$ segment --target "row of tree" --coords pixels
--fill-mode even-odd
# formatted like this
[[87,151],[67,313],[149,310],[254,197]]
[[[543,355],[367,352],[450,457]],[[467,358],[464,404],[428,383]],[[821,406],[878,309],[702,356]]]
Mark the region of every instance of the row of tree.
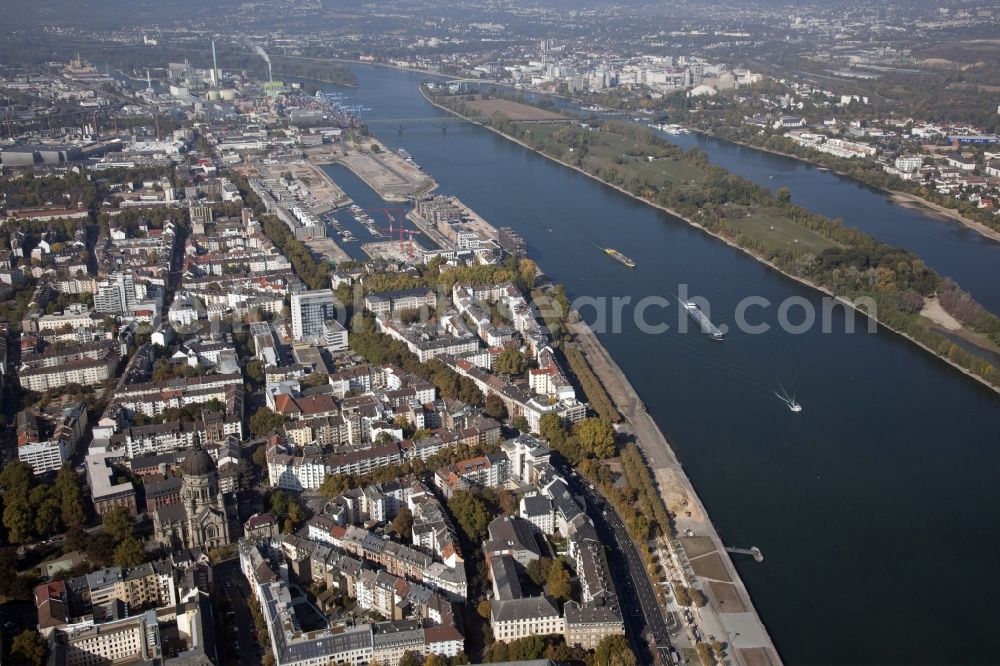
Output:
[[564,420],[556,414],[546,414],[539,420],[539,435],[543,438],[568,462],[574,466],[578,465],[586,458],[591,457],[602,459],[613,457],[617,452],[614,429],[610,421],[597,417],[586,418],[569,430]]
[[266,215],[261,218],[262,229],[268,238],[290,262],[296,275],[311,289],[315,290],[329,288],[329,275],[332,265],[327,261],[318,261],[304,243],[296,239],[285,223],[275,216]]
[[558,662],[586,663],[590,666],[636,666],[638,662],[625,636],[608,636],[600,642],[591,656],[582,648],[568,646],[561,635],[540,636],[536,635],[505,643],[500,641],[493,642],[487,648],[483,658],[483,663],[515,662],[547,659]]

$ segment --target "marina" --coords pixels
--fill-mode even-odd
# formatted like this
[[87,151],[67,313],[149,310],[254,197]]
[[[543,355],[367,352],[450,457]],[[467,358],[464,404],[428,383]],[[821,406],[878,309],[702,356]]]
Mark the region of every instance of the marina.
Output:
[[647,124],[650,128],[658,130],[670,135],[674,135],[691,134],[690,130],[678,124],[654,123]]

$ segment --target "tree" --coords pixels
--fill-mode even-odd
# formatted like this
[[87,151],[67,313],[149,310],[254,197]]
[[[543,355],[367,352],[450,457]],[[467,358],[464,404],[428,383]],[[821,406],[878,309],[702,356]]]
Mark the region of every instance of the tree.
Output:
[[86,511],[78,474],[68,465],[64,465],[58,472],[54,485],[55,491],[60,503],[63,524],[68,528],[82,528],[86,522]]
[[36,630],[30,629],[22,632],[13,639],[10,655],[12,663],[34,666],[40,666],[45,663],[47,651],[47,644]]
[[509,490],[503,487],[498,494],[498,502],[502,511],[506,515],[513,515],[517,513],[518,505],[517,497]]
[[399,666],[423,666],[423,661],[419,655],[419,654],[413,651],[406,651],[402,656],[398,662]]
[[271,509],[271,513],[277,518],[283,517],[287,513],[289,498],[283,490],[276,490],[270,497],[269,505]]
[[132,519],[127,510],[123,507],[114,507],[114,508],[103,516],[103,524],[105,529],[112,537],[117,542],[121,542],[132,535]]
[[484,410],[486,414],[496,419],[501,420],[506,416],[506,408],[503,401],[498,395],[492,393],[486,397]]
[[572,591],[571,578],[565,566],[561,560],[557,559],[553,561],[548,573],[546,586],[548,594],[561,601],[568,601],[571,597]]
[[493,368],[498,372],[510,375],[521,375],[524,371],[524,358],[518,349],[512,347],[506,349],[498,355]]
[[422,666],[449,666],[448,659],[442,655],[435,653],[426,656]]
[[51,497],[45,500],[36,510],[35,515],[35,529],[37,533],[46,537],[50,536],[59,530],[61,526],[61,511],[59,502],[55,498]]
[[264,367],[263,362],[255,358],[254,360],[248,361],[245,366],[245,371],[247,378],[257,386],[263,385],[265,381]]
[[12,583],[18,578],[18,556],[16,547],[5,547],[0,549],[0,594],[9,596]]
[[609,422],[600,418],[586,418],[575,427],[575,433],[584,448],[598,458],[608,458],[614,456],[616,452],[613,425]]
[[539,435],[544,439],[550,442],[553,446],[557,446],[565,441],[566,435],[565,425],[562,418],[558,414],[550,413],[541,417],[539,424]]
[[13,495],[21,495],[27,501],[30,492],[35,483],[32,466],[19,460],[13,460],[5,465],[0,473],[0,488],[3,489],[5,497]]
[[710,649],[704,642],[698,642],[696,645],[696,650],[699,660],[703,666],[713,666],[714,662]]
[[787,206],[791,201],[791,193],[788,187],[781,187],[776,191],[775,195],[775,199],[778,205],[783,206]]
[[683,607],[690,605],[691,601],[687,588],[676,582],[672,582],[672,588],[675,600],[678,605]]
[[390,529],[398,536],[404,538],[409,539],[412,532],[413,518],[411,510],[404,505],[399,511],[394,519],[390,522]]
[[522,415],[514,418],[511,422],[511,426],[516,429],[521,433],[525,433],[529,432],[530,428],[527,418]]
[[613,635],[603,638],[595,650],[592,666],[637,666],[637,659],[624,636],[618,635]]
[[485,599],[480,601],[476,609],[478,614],[483,618],[488,620],[491,616],[491,602],[489,599]]
[[526,567],[526,572],[530,579],[537,585],[541,585],[547,580],[553,561],[551,558],[542,557],[536,560],[532,560]]
[[285,416],[276,413],[267,407],[263,407],[250,417],[249,423],[251,430],[255,436],[262,437],[278,429],[285,423]]
[[262,445],[255,448],[251,456],[252,463],[259,469],[264,470],[266,463],[266,447]]
[[324,497],[333,498],[338,496],[351,489],[353,485],[351,477],[341,474],[335,474],[326,477],[323,481],[320,487],[320,492]]
[[69,550],[73,551],[86,549],[89,537],[88,533],[82,527],[73,527],[66,531],[66,545]]
[[8,531],[8,538],[10,542],[22,544],[33,538],[35,525],[30,504],[27,495],[5,495],[5,504],[2,517],[3,523]]
[[376,143],[372,143],[370,147],[371,152],[376,153],[376,154],[381,152],[381,147]]
[[135,536],[128,536],[123,540],[114,548],[113,557],[113,561],[116,566],[125,567],[130,567],[139,565],[146,561],[146,556],[141,542]]
[[480,497],[471,491],[465,490],[458,490],[448,501],[448,508],[470,543],[478,544],[485,539],[491,516],[485,504]]
[[307,376],[300,382],[303,387],[310,388],[320,386],[329,383],[329,377],[326,373],[318,372],[314,372]]
[[94,535],[89,539],[86,552],[88,561],[97,566],[107,566],[113,559],[115,551],[115,543],[113,539],[109,534],[103,532]]

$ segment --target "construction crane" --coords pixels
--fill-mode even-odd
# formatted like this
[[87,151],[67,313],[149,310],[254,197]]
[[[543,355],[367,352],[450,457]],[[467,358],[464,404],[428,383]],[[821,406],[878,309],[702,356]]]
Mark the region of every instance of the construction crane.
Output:
[[[394,231],[398,229],[401,254],[405,250],[406,242],[404,238],[404,234],[408,235],[409,239],[409,256],[415,255],[415,248],[413,240],[414,234],[419,234],[420,230],[406,229],[404,222],[404,215],[405,211],[401,208],[384,208],[380,209],[373,209],[371,212],[379,211],[385,214],[390,225],[386,228],[381,229],[388,232],[389,241],[392,242]],[[398,216],[397,228],[393,230],[394,216]]]

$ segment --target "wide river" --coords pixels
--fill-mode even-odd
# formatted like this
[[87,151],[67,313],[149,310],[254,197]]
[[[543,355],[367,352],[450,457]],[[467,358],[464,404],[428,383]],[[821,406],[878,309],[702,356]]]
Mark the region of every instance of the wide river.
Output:
[[[1000,660],[1000,565],[1000,484],[996,483],[1000,465],[1000,400],[996,394],[889,331],[868,334],[862,318],[846,315],[858,332],[845,334],[845,314],[837,309],[830,332],[744,334],[733,330],[721,344],[694,333],[676,334],[677,312],[652,309],[650,319],[670,323],[671,331],[657,335],[639,332],[626,307],[622,331],[600,337],[630,379],[674,447],[727,544],[762,548],[764,563],[741,558],[735,562],[783,658],[792,664],[989,663]],[[378,136],[392,148],[405,148],[440,184],[439,192],[456,195],[497,226],[510,225],[526,237],[530,254],[550,277],[566,285],[570,297],[671,296],[681,285],[709,300],[713,321],[732,324],[738,300],[760,295],[776,305],[755,311],[755,318],[775,324],[777,304],[790,297],[803,298],[820,310],[819,295],[688,225],[474,125],[394,128],[372,125]],[[956,226],[888,205],[881,195],[828,174],[761,153],[688,137],[719,163],[770,185],[789,184],[797,203],[831,215],[852,217],[860,210],[868,218],[863,228],[901,246],[938,249],[928,263],[955,277],[985,303],[998,303],[997,247]],[[441,115],[416,90],[422,76],[378,67],[355,67],[360,87],[343,91],[355,102],[370,108],[368,119],[425,118]],[[329,171],[365,208],[383,205],[364,185],[340,168]],[[796,393],[805,410],[794,415],[773,394],[780,385]],[[607,258],[595,245],[616,247],[638,262],[632,271]],[[915,220],[913,235],[901,216]]]

